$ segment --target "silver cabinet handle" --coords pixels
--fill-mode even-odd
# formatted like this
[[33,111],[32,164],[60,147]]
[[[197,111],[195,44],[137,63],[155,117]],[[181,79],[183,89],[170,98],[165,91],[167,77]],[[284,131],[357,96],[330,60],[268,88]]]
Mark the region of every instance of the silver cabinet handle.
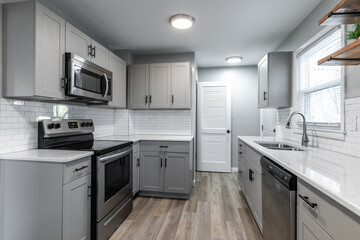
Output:
[[88,56],[93,56],[92,53],[92,44],[88,45]]
[[93,53],[92,55],[95,59],[96,55],[96,47],[94,45],[92,49],[93,51]]
[[106,74],[104,73],[103,75],[105,79],[106,83],[106,88],[103,98],[105,98],[107,96],[109,88],[109,84],[108,79]]
[[174,104],[174,95],[172,95],[172,104]]
[[147,105],[148,100],[148,96],[146,94],[145,99],[145,105]]

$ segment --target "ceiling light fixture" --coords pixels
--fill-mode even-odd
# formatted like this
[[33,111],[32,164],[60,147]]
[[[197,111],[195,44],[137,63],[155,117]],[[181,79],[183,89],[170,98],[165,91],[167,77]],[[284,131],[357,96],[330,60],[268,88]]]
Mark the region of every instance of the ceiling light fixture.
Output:
[[195,23],[195,18],[189,15],[183,14],[177,14],[170,17],[169,22],[171,26],[177,29],[182,29],[180,30],[188,29],[193,27]]
[[226,58],[226,61],[231,64],[233,64],[241,62],[243,58],[239,56],[234,56]]

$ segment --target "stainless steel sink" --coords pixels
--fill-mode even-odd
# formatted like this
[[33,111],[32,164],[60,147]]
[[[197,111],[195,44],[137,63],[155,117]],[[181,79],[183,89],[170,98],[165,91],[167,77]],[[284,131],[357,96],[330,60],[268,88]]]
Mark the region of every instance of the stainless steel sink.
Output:
[[274,150],[278,150],[293,151],[305,151],[302,149],[298,148],[294,146],[283,143],[273,143],[275,142],[270,143],[258,142],[256,143],[266,148]]

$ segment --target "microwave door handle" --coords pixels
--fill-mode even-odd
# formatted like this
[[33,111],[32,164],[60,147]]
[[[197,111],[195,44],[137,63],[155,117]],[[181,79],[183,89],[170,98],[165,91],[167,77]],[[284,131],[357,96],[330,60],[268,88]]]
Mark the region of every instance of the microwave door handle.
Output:
[[132,148],[131,148],[127,150],[113,155],[108,156],[100,157],[99,162],[101,163],[105,163],[113,161],[123,157],[131,153],[132,153]]
[[108,79],[106,74],[104,73],[103,75],[106,82],[106,89],[104,94],[103,97],[104,98],[107,96],[109,88],[109,84]]

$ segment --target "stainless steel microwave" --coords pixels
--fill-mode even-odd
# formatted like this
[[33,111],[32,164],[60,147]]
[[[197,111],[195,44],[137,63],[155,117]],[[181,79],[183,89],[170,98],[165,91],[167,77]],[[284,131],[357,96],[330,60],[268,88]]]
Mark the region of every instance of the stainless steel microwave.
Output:
[[86,102],[91,104],[102,103],[107,102],[112,100],[112,72],[109,71],[75,54],[69,53],[65,53],[65,91],[67,99],[77,101]]

